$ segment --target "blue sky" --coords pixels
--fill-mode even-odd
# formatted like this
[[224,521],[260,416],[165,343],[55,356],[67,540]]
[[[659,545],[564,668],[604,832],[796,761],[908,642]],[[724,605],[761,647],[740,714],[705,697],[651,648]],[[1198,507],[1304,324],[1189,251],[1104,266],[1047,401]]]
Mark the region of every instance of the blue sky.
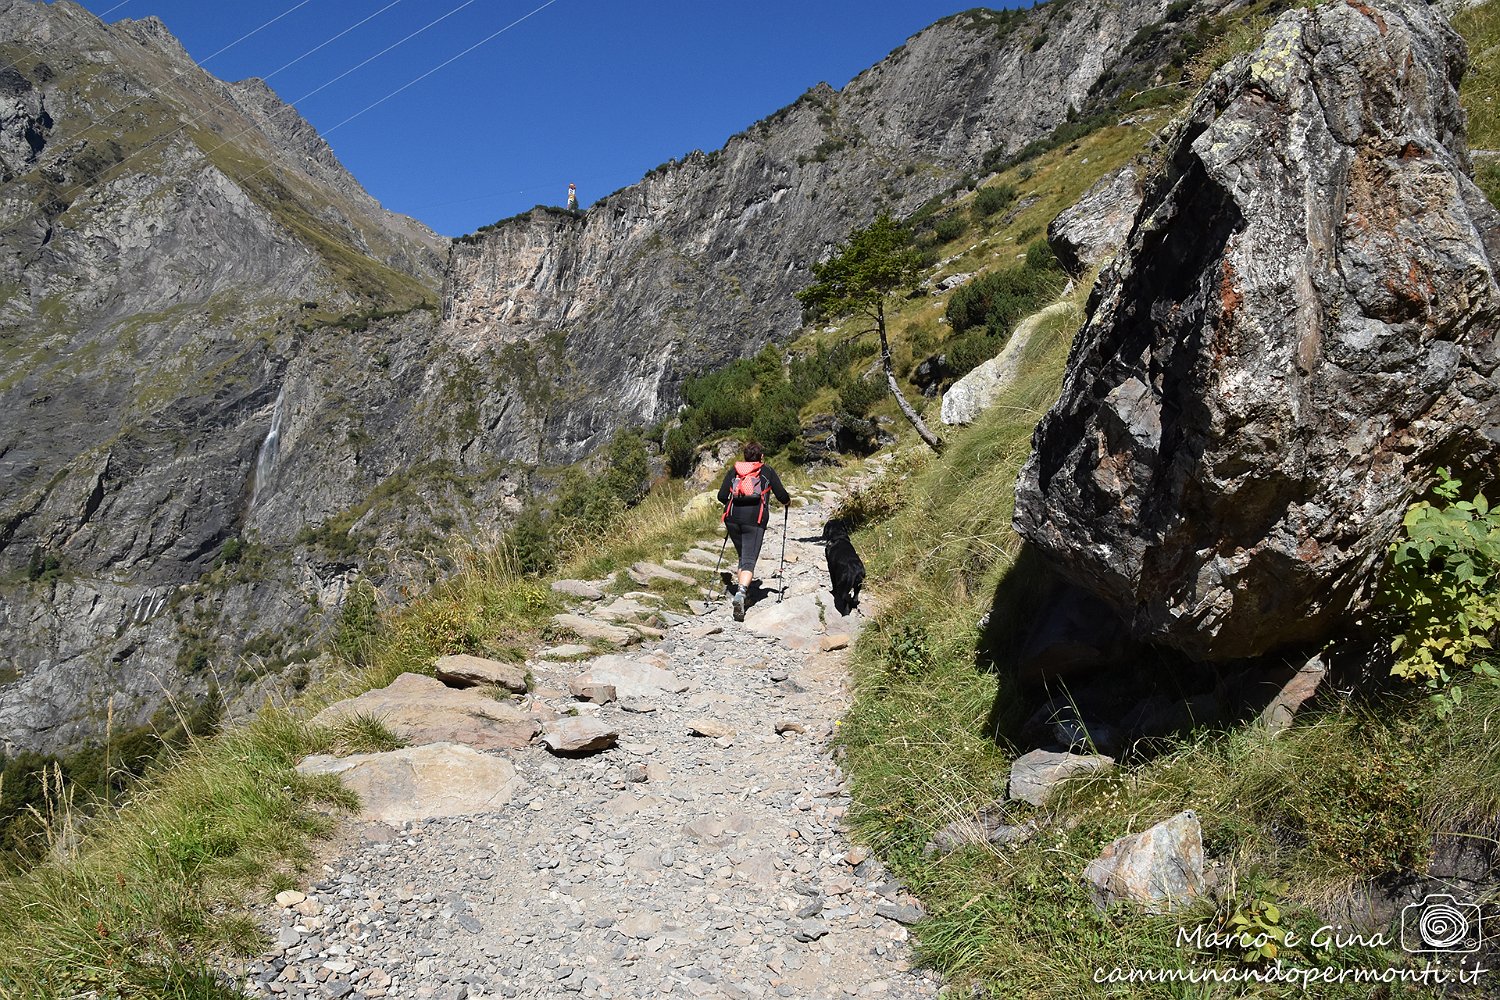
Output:
[[[838,87],[935,19],[976,5],[965,0],[764,0],[754,3],[694,0],[240,0],[84,0],[84,5],[108,21],[157,15],[211,73],[230,80],[267,75],[369,16],[373,19],[273,77],[269,83],[325,134],[344,163],[386,207],[415,216],[445,235],[459,235],[539,203],[563,204],[568,182],[577,183],[584,204],[639,179],[651,167],[696,148],[711,149],[823,79]],[[340,122],[522,17],[493,40],[345,125]],[[322,92],[302,98],[340,74],[451,11],[455,13]],[[216,56],[216,52],[258,28],[263,29]]]

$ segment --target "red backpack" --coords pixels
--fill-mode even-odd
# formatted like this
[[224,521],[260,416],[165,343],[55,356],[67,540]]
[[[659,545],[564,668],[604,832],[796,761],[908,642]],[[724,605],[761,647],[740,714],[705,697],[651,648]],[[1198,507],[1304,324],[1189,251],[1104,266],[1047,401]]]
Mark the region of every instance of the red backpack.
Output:
[[721,520],[726,522],[736,500],[741,499],[759,503],[760,509],[757,520],[764,518],[766,502],[767,483],[761,472],[764,463],[739,461],[734,466],[735,477],[730,490],[729,500]]

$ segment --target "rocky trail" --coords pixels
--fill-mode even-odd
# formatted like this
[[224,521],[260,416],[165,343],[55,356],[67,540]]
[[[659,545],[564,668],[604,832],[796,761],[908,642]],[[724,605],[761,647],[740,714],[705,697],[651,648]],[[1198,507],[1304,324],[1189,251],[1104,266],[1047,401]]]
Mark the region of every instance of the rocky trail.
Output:
[[[346,759],[310,758],[302,770],[336,773],[360,793],[364,809],[307,892],[283,892],[267,920],[276,945],[236,973],[251,995],[301,998],[650,997],[934,997],[939,983],[913,968],[907,928],[922,912],[874,858],[847,838],[844,778],[830,754],[830,740],[848,698],[843,648],[865,620],[858,611],[845,620],[832,608],[818,537],[836,495],[830,486],[790,512],[784,602],[776,601],[780,524],[770,531],[759,569],[767,581],[742,624],[733,622],[727,601],[695,605],[696,617],[657,611],[650,587],[608,600],[609,581],[561,582],[579,596],[575,631],[622,628],[643,646],[569,662],[540,657],[523,669],[471,658],[446,658],[439,673],[452,684],[480,680],[530,691],[509,701],[412,675],[324,713],[379,711],[409,745],[401,751]],[[708,585],[718,544],[705,540],[666,565],[637,564],[629,574],[639,583],[670,574]],[[543,657],[579,654],[576,646],[545,651]]]

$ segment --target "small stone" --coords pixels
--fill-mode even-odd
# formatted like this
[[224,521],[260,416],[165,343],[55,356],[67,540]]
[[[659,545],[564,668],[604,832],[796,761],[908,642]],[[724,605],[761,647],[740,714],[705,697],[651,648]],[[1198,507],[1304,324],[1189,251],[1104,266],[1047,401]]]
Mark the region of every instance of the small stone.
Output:
[[275,901],[278,905],[284,908],[291,908],[303,902],[307,897],[303,893],[293,890],[285,890],[276,894]]
[[878,916],[906,925],[911,925],[920,921],[925,915],[923,911],[919,906],[888,901],[881,901],[875,909]]
[[775,726],[775,731],[779,734],[784,735],[789,733],[800,734],[806,734],[806,728],[804,724],[795,719],[786,718],[778,721]]
[[845,649],[850,645],[851,639],[847,633],[835,633],[822,636],[819,640],[819,647],[821,651],[828,652]]
[[1011,767],[1008,797],[1013,800],[1022,801],[1038,807],[1044,806],[1061,783],[1072,778],[1090,776],[1114,766],[1114,758],[1102,755],[1084,755],[1034,750],[1017,759]]
[[557,627],[571,632],[584,639],[597,639],[623,646],[629,644],[636,634],[631,629],[602,622],[578,614],[557,614],[552,617],[552,621]]
[[542,741],[551,752],[558,754],[573,754],[597,752],[616,745],[619,735],[619,731],[596,719],[580,717],[564,717],[547,723],[543,730]]
[[650,780],[650,774],[648,766],[642,763],[637,762],[629,765],[626,769],[626,780],[633,783],[643,783]]
[[849,849],[845,854],[845,863],[852,867],[856,867],[864,863],[869,858],[870,853],[867,848],[860,846],[856,846]]
[[695,718],[686,724],[687,730],[692,734],[713,739],[732,739],[737,735],[735,730],[725,723],[705,718]]
[[523,694],[528,690],[527,672],[523,666],[470,655],[451,655],[438,658],[434,663],[435,676],[450,687],[464,688],[483,685],[497,686],[514,693]]
[[592,647],[576,644],[564,644],[543,649],[538,655],[545,660],[568,660],[587,655],[593,652]]
[[1152,913],[1168,911],[1199,896],[1204,888],[1204,853],[1200,824],[1195,812],[1187,810],[1138,834],[1122,837],[1112,842],[1083,872],[1097,904],[1102,909],[1117,901],[1128,901],[1143,905]]
[[808,942],[817,940],[825,936],[829,931],[827,924],[820,920],[812,919],[803,922],[793,933],[793,937],[799,942]]
[[605,683],[593,683],[581,678],[576,678],[569,683],[569,689],[573,696],[579,699],[597,704],[608,704],[617,701],[617,692],[614,685]]

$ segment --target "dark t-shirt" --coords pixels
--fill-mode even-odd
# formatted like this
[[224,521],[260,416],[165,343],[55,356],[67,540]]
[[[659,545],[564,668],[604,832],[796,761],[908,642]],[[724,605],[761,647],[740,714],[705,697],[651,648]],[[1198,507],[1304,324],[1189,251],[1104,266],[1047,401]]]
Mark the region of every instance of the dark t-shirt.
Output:
[[[741,497],[736,499],[728,514],[728,520],[741,524],[757,524],[763,527],[767,524],[769,517],[769,503],[764,504]],[[775,471],[767,465],[762,465],[760,472],[770,492],[784,505],[789,504],[790,496]],[[732,467],[726,474],[718,494],[719,503],[728,504],[736,475]]]

